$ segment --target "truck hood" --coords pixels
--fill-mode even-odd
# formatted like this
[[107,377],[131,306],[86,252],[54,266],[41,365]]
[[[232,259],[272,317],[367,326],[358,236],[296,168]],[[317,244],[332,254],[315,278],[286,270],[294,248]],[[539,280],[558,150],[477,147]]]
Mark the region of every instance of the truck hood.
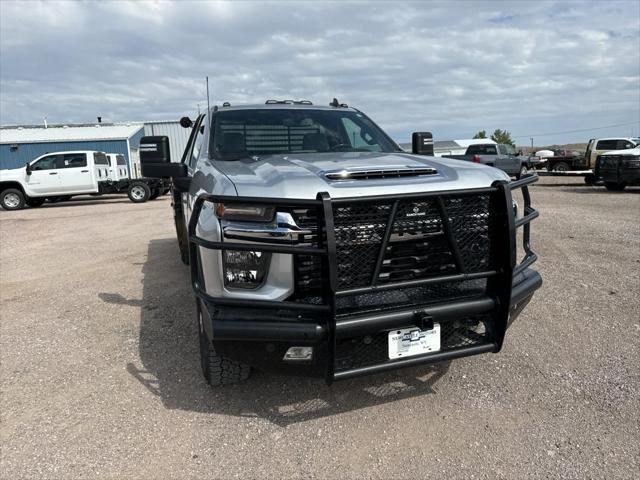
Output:
[[25,167],[19,167],[21,168],[9,169],[0,169],[0,181],[19,180],[24,179],[26,171]]
[[[248,196],[282,198],[315,198],[319,192],[328,192],[332,198],[394,194],[489,187],[496,180],[510,180],[507,174],[495,168],[458,160],[398,153],[344,152],[346,153],[316,153],[272,155],[234,161],[212,161],[213,166],[224,173],[234,185],[239,196]],[[330,180],[324,175],[328,172],[360,172],[372,170],[403,170],[428,167],[435,170],[434,174],[396,178],[385,178],[346,180]]]
[[608,151],[602,154],[602,156],[613,155],[635,156],[639,156],[640,154],[640,146],[637,146],[636,148],[630,149]]

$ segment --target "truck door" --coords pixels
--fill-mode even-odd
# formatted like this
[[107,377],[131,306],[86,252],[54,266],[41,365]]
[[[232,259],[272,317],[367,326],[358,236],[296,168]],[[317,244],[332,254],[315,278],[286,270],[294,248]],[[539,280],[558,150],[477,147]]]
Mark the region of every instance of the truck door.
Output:
[[130,178],[129,177],[126,160],[122,154],[116,154],[114,160],[116,164],[114,168],[116,171],[116,179],[119,180]]
[[85,193],[93,193],[97,192],[97,185],[95,185],[91,170],[88,164],[87,153],[67,153],[61,154],[62,160],[60,163],[60,179],[62,191],[66,193],[78,194]]
[[594,153],[595,147],[595,139],[590,139],[588,143],[588,144],[585,155],[585,162],[587,166],[587,168],[595,168],[595,157]]
[[53,195],[61,192],[61,187],[58,163],[58,158],[61,154],[53,154],[42,157],[31,164],[31,174],[26,176],[26,183],[30,191],[40,196],[44,196],[49,194]]
[[117,166],[116,155],[114,154],[107,154],[107,156],[109,163],[109,179],[113,181],[118,181],[118,170]]
[[498,150],[498,154],[495,161],[495,167],[496,167],[510,174],[516,174],[519,170],[519,164],[520,160],[515,156],[515,149],[509,145],[499,144],[501,145],[497,145]]

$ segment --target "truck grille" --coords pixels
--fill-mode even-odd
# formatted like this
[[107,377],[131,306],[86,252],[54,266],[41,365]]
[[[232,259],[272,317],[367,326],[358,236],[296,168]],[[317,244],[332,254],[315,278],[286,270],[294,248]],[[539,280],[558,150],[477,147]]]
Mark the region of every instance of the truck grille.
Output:
[[598,160],[599,164],[599,168],[603,170],[616,170],[621,159],[621,156],[617,155],[608,155],[604,156],[600,156]]
[[[337,341],[336,345],[334,369],[338,372],[373,365],[377,365],[394,361],[389,359],[388,352],[388,331],[383,331],[375,334],[362,337],[356,337]],[[461,348],[485,344],[492,340],[491,330],[492,321],[490,315],[478,315],[476,316],[441,323],[441,352],[449,351]]]
[[[336,245],[338,290],[345,290],[460,273],[478,273],[494,269],[494,233],[496,226],[491,193],[407,199],[396,202],[392,200],[336,204],[333,208]],[[486,283],[484,279],[479,281],[451,282],[432,287],[406,288],[373,294],[347,296],[337,304],[338,313],[368,310],[374,308],[384,309],[394,305],[425,303],[430,299],[444,300],[482,294]],[[295,261],[296,292],[299,297],[318,295],[327,279],[320,257],[300,255]],[[291,212],[299,226],[316,231],[320,212],[313,209],[299,209]],[[318,237],[316,232],[309,237],[310,244],[317,245]],[[453,242],[447,236],[447,226]]]
[[[494,224],[490,206],[490,193],[480,195],[441,198],[446,218],[441,214],[437,204],[438,200],[432,197],[415,200],[401,200],[393,213],[393,203],[359,203],[351,205],[338,205],[334,207],[334,217],[338,267],[338,288],[345,289],[370,286],[374,283],[381,284],[455,273],[459,271],[455,258],[455,250],[457,246],[464,271],[471,273],[485,271],[493,268],[491,233]],[[444,219],[449,225],[456,245],[451,245],[447,238]],[[381,253],[385,236],[389,227],[388,242]]]

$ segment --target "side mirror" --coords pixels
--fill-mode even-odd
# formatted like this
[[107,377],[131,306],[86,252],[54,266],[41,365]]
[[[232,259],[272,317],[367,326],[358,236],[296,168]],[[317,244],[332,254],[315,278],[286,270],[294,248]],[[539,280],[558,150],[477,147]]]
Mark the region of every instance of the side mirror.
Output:
[[188,173],[187,166],[182,163],[171,163],[170,154],[169,140],[167,136],[146,136],[141,139],[139,150],[142,175],[145,177],[157,178],[178,177],[186,176]]
[[27,163],[26,166],[26,175],[31,175],[32,171],[32,167],[30,163]]
[[186,117],[182,117],[179,122],[182,127],[185,128],[189,128],[193,126],[193,122],[190,118],[185,116]]
[[434,152],[433,137],[431,132],[414,132],[412,135],[412,153],[420,155],[434,156]]

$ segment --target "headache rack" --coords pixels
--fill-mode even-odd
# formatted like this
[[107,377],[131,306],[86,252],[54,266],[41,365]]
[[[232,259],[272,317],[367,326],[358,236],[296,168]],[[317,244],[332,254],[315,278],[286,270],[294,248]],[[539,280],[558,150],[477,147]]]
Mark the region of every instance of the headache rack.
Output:
[[[277,325],[286,326],[298,336],[326,343],[326,382],[377,371],[500,350],[508,324],[511,305],[525,299],[514,287],[514,280],[538,259],[530,245],[530,222],[539,215],[532,207],[527,186],[537,181],[538,176],[528,176],[513,182],[498,181],[486,188],[350,198],[332,198],[325,191],[312,200],[201,195],[195,201],[189,227],[190,268],[193,287],[197,296],[222,311],[227,307],[247,313],[254,310],[256,319],[243,323],[244,332],[240,332],[237,325],[224,320],[214,323],[214,333],[226,338],[236,335],[255,340],[288,340],[287,333]],[[275,301],[211,296],[207,294],[200,269],[199,248],[291,254],[294,259],[295,293],[285,301]],[[306,233],[294,244],[281,244],[207,240],[196,235],[196,227],[205,202],[268,205],[291,214]],[[436,320],[441,326],[442,349],[436,353],[392,360],[386,358],[386,331],[411,325],[429,329]],[[247,333],[249,324],[256,326],[268,324],[284,334],[282,338],[265,338]],[[523,215],[517,218],[511,191],[522,188]],[[523,227],[522,238],[523,259],[517,263],[516,229]],[[377,334],[370,335],[377,325],[381,328]]]

